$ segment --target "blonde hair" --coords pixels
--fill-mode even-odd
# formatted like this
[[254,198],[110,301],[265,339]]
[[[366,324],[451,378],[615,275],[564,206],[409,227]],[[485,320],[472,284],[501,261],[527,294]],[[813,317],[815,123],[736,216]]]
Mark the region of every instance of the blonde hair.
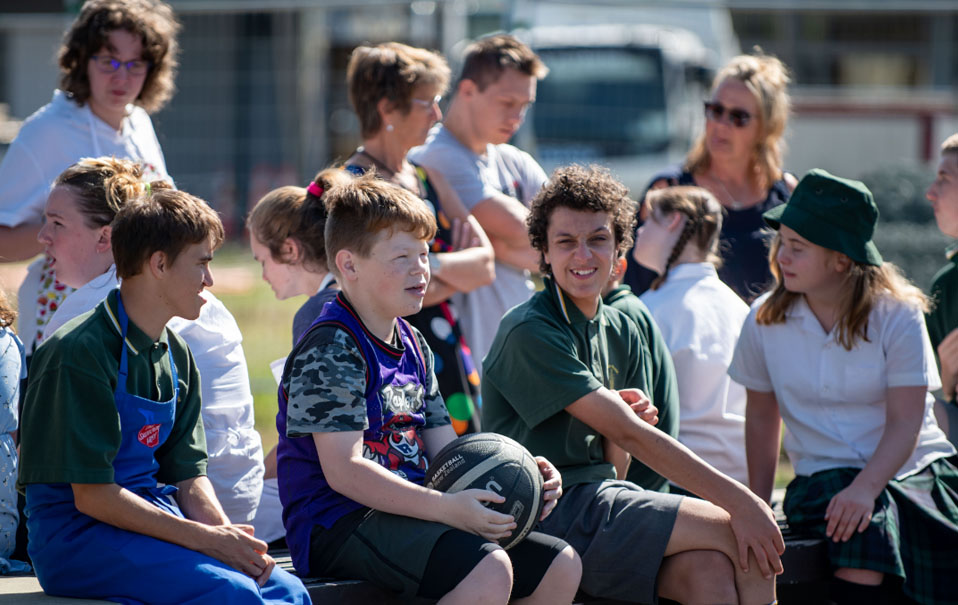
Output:
[[[784,144],[782,138],[785,131],[790,110],[790,101],[787,91],[790,78],[787,68],[777,57],[763,53],[759,47],[754,47],[754,55],[741,55],[734,58],[717,73],[712,86],[713,93],[728,79],[738,80],[752,93],[759,107],[759,115],[755,116],[759,122],[760,134],[749,162],[750,177],[754,185],[764,189],[770,188],[773,183],[783,178],[782,172]],[[709,168],[711,160],[706,143],[706,136],[704,130],[693,146],[686,159],[685,169],[693,174]]]
[[[884,296],[909,304],[925,312],[929,310],[929,301],[922,291],[909,281],[894,264],[886,262],[879,266],[862,263],[849,259],[849,265],[839,305],[839,316],[836,335],[837,341],[847,350],[852,350],[859,340],[869,342],[867,335],[869,315],[879,299]],[[784,324],[789,309],[803,295],[786,290],[776,258],[781,245],[781,235],[777,232],[772,241],[769,254],[769,262],[775,284],[769,296],[758,309],[755,320],[760,325]],[[841,254],[836,251],[828,250],[831,254]]]
[[654,213],[665,215],[679,213],[687,217],[684,227],[667,260],[664,271],[650,285],[651,289],[656,290],[665,282],[670,269],[681,255],[689,241],[706,254],[706,260],[717,267],[721,265],[721,258],[718,253],[719,237],[723,220],[723,208],[714,196],[705,188],[690,186],[677,186],[650,191],[645,199],[651,214],[649,220],[655,220]]
[[385,229],[405,231],[424,241],[430,241],[435,235],[438,226],[432,213],[423,201],[403,188],[380,179],[373,169],[360,176],[341,181],[324,194],[328,216],[325,228],[326,254],[331,270],[338,274],[335,264],[336,253],[347,248],[362,257],[369,257],[379,232]]
[[[286,264],[301,262],[307,269],[315,272],[328,270],[325,246],[325,225],[328,216],[325,203],[325,192],[353,177],[342,168],[327,168],[316,175],[312,181],[322,190],[319,196],[315,195],[313,186],[309,189],[295,186],[285,186],[271,191],[264,196],[249,213],[246,223],[251,234],[268,249],[273,260]],[[282,252],[283,245],[290,237],[299,244],[301,255],[298,259],[285,257]]]
[[142,195],[146,189],[146,185],[141,181],[142,169],[139,164],[128,160],[109,157],[101,158],[84,158],[68,168],[58,176],[54,182],[54,187],[63,187],[70,190],[87,227],[96,228],[110,224],[120,209],[128,202]]

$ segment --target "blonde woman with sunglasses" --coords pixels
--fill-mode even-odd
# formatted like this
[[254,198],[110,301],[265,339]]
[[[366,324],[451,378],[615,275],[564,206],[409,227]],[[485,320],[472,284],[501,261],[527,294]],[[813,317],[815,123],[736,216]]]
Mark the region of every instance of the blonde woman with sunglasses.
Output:
[[[650,190],[679,185],[695,185],[709,190],[724,207],[726,214],[721,233],[721,246],[724,262],[719,277],[747,302],[764,289],[771,277],[766,260],[767,246],[762,213],[787,201],[798,180],[782,169],[783,141],[790,105],[786,89],[790,79],[785,65],[775,57],[763,54],[757,49],[756,54],[737,56],[719,71],[714,81],[710,97],[704,103],[705,129],[693,146],[682,166],[666,170],[653,177]],[[626,279],[637,294],[645,291],[657,276],[656,272],[635,259],[631,259]]]

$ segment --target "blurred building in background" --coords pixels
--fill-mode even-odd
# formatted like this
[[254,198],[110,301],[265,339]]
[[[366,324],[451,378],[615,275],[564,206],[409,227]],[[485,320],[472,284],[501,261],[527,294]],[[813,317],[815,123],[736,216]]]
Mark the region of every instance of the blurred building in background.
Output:
[[[345,67],[350,51],[359,43],[395,40],[441,50],[454,58],[463,40],[492,31],[567,25],[566,44],[552,42],[552,48],[578,48],[574,53],[556,54],[551,78],[578,93],[578,101],[561,100],[572,117],[531,115],[522,143],[548,164],[574,159],[609,163],[636,188],[646,173],[637,166],[679,160],[701,117],[678,108],[699,106],[711,70],[733,53],[757,45],[783,59],[794,71],[795,114],[788,136],[787,166],[798,174],[815,165],[852,177],[884,166],[923,165],[935,157],[938,141],[958,129],[958,7],[953,0],[727,0],[618,1],[454,0],[170,0],[183,24],[178,92],[169,106],[153,117],[170,170],[178,185],[212,202],[236,233],[250,204],[273,186],[306,182],[320,168],[347,157],[358,142],[358,127],[345,95]],[[57,80],[55,54],[62,33],[80,4],[74,0],[4,0],[0,7],[0,105],[0,154],[22,120],[49,100]],[[647,105],[651,88],[639,86],[639,65],[649,73],[651,62],[635,59],[635,45],[583,50],[574,26],[651,25],[690,32],[704,50],[701,61],[671,58],[654,69],[663,91],[681,77],[690,85],[666,98],[652,118],[634,119],[628,105],[609,110],[608,99]],[[574,117],[585,140],[556,143],[554,132]],[[615,114],[623,126],[590,126],[583,117],[606,122]],[[629,154],[613,159],[611,149],[629,149]],[[543,83],[540,98],[545,108],[549,86]],[[602,73],[603,82],[579,77]],[[587,60],[598,60],[596,69],[583,68]],[[661,48],[665,37],[644,47]],[[648,143],[656,135],[662,143]]]

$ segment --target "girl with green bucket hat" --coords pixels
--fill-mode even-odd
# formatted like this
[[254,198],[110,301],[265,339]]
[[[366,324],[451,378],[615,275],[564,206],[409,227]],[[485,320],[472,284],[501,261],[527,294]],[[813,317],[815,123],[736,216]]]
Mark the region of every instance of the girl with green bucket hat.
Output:
[[788,203],[764,213],[765,222],[777,232],[769,255],[775,286],[753,304],[739,340],[728,374],[747,388],[746,445],[751,489],[767,500],[771,495],[779,447],[780,423],[785,422],[785,448],[797,474],[787,489],[783,508],[791,527],[825,537],[833,573],[829,594],[833,603],[882,603],[900,591],[918,603],[955,603],[958,572],[958,472],[955,451],[935,422],[930,391],[940,387],[935,360],[922,316],[928,301],[892,264],[884,263],[871,238],[879,215],[871,193],[862,183],[833,176],[822,170],[812,170],[801,180]]

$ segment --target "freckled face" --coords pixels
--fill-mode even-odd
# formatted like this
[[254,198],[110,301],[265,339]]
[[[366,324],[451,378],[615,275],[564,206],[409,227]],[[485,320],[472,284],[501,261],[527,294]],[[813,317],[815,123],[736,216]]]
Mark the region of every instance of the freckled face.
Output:
[[417,313],[421,310],[429,278],[428,243],[409,232],[399,230],[391,231],[387,229],[381,232],[368,257],[354,256],[358,281],[358,295],[365,297],[377,319],[385,321]]

